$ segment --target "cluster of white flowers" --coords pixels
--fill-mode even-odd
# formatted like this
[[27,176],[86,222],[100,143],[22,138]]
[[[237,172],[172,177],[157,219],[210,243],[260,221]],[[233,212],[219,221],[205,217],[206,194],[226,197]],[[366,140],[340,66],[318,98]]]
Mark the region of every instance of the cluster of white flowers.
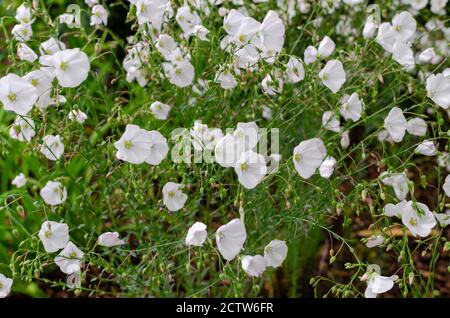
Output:
[[[325,190],[315,181],[335,186],[333,206],[340,213],[344,206],[336,199],[346,195],[333,181],[348,182],[361,196],[373,218],[383,218],[386,227],[364,236],[363,241],[367,248],[384,247],[393,239],[388,235],[393,228],[402,228],[403,240],[428,238],[450,224],[450,210],[440,189],[450,198],[450,175],[446,176],[444,183],[438,182],[437,206],[415,195],[415,178],[408,160],[420,158],[450,173],[450,153],[441,140],[448,137],[441,112],[450,117],[450,68],[444,68],[450,56],[447,0],[400,0],[388,5],[402,9],[389,13],[366,15],[358,30],[351,13],[363,12],[362,0],[307,1],[303,0],[252,1],[199,0],[178,2],[167,0],[130,0],[127,22],[132,21],[132,35],[123,40],[125,52],[116,64],[123,67],[108,84],[108,89],[115,89],[114,83],[120,81],[120,94],[112,94],[115,103],[107,117],[106,137],[102,141],[116,156],[109,162],[131,170],[134,179],[135,168],[162,174],[165,178],[152,199],[164,216],[182,218],[180,211],[190,212],[196,204],[189,178],[177,168],[166,168],[171,145],[164,127],[181,119],[180,103],[188,109],[198,108],[188,128],[170,140],[187,139],[194,152],[182,158],[189,169],[199,154],[211,170],[201,172],[202,186],[221,184],[221,172],[235,169],[229,176],[236,186],[236,202],[255,193],[273,180],[279,170],[275,166],[282,161],[281,153],[293,154],[283,162],[288,172],[287,188],[274,201],[284,198],[289,210],[292,204],[287,200],[296,181],[307,187],[313,185],[318,192]],[[43,15],[37,3],[32,8],[25,3],[17,7],[8,45],[15,49],[20,67],[9,67],[0,80],[0,103],[7,114],[12,113],[6,135],[37,153],[50,173],[40,180],[24,168],[14,173],[11,183],[17,193],[36,194],[35,206],[43,210],[46,218],[37,234],[47,255],[67,277],[67,286],[79,289],[90,251],[74,234],[75,226],[57,212],[73,205],[75,189],[57,169],[65,170],[83,142],[81,138],[76,145],[68,131],[51,128],[52,111],[63,113],[71,127],[96,131],[100,116],[83,104],[83,90],[89,86],[89,76],[100,82],[95,61],[109,54],[100,53],[109,32],[91,48],[96,32],[107,30],[111,9],[105,1],[84,0],[92,34],[86,34],[79,12],[70,7],[54,21],[46,20],[50,28],[77,28],[77,41],[70,41],[60,32],[44,32],[42,37],[35,22]],[[251,251],[247,243],[249,222],[244,222],[244,203],[240,203],[238,219],[231,213],[219,221],[214,234],[218,254],[228,262],[239,259],[243,270],[251,277],[259,277],[270,267],[280,267],[288,254],[287,241],[276,239]],[[303,99],[315,106],[314,112],[316,129],[294,127],[295,135],[284,138],[286,150],[263,154],[258,147],[262,137],[260,127],[277,119],[287,124],[304,114],[289,106]],[[247,107],[247,99],[253,113],[234,119],[225,132],[219,119],[209,126],[203,123],[202,102],[242,103],[241,108]],[[213,242],[207,235],[212,226],[200,215],[195,215],[195,224],[183,218],[184,225],[191,223],[184,240],[189,252],[206,249]],[[393,288],[399,276],[382,277],[380,265],[370,264],[361,279],[367,282],[365,297],[372,298]],[[322,10],[307,24],[318,28],[340,9],[348,11],[332,29],[303,38],[307,26],[295,25],[296,18],[310,13],[316,5]],[[368,156],[376,158],[377,176],[358,184],[358,178],[349,173],[347,161],[353,161],[358,173],[366,169],[357,159],[358,150],[365,165]],[[97,245],[109,248],[127,244],[119,232],[94,233]],[[407,77],[409,82],[399,83],[396,88],[381,87],[389,96],[382,96],[378,89],[389,76]],[[0,273],[0,299],[9,295],[13,280]],[[363,61],[375,58],[371,54],[390,63],[394,69],[386,71]],[[144,100],[142,108],[130,114],[128,106],[138,94]],[[379,192],[379,214],[365,188]],[[428,6],[433,16],[422,26],[418,17]],[[294,27],[302,33],[295,42],[287,42]],[[365,41],[352,52],[341,46],[354,44],[357,40]],[[201,59],[205,47],[219,55]],[[351,136],[354,127],[364,127],[363,136]],[[104,138],[96,132],[90,140],[90,147],[95,148],[95,138]],[[171,153],[173,159],[179,149],[176,144]],[[441,32],[436,39],[428,34],[435,31]],[[86,45],[79,43],[84,36],[89,40]],[[371,151],[374,144],[384,151]],[[361,69],[360,78],[351,73]],[[386,199],[385,191],[395,194]],[[121,42],[114,39],[112,49]],[[402,163],[394,167],[393,158]],[[241,101],[234,95],[246,95]],[[370,95],[369,86],[376,87]],[[112,168],[104,177],[114,173]],[[352,140],[356,147],[349,149]]]

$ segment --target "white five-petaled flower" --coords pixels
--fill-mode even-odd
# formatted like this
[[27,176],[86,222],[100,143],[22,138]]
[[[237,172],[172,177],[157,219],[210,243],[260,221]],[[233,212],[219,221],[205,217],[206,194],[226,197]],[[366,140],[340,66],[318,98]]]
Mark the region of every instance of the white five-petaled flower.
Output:
[[384,125],[390,136],[395,142],[401,142],[405,134],[407,127],[407,122],[402,110],[397,107],[393,107],[384,121]]
[[330,178],[333,173],[336,166],[337,162],[335,158],[330,156],[327,156],[322,163],[319,168],[319,172],[321,176],[322,177],[327,179]]
[[187,235],[185,239],[185,244],[189,246],[202,246],[204,243],[207,237],[207,233],[206,229],[207,227],[204,223],[200,222],[195,222],[189,229]]
[[250,151],[243,152],[240,157],[237,161],[235,166],[235,170],[238,176],[239,182],[247,189],[252,189],[256,187],[262,180],[267,173],[267,169],[266,162],[264,156],[253,151],[249,150]]
[[112,247],[121,245],[125,244],[124,240],[120,239],[119,237],[119,233],[117,232],[105,232],[99,236],[97,243],[102,246],[108,247]]
[[335,47],[335,44],[333,40],[327,36],[325,36],[320,43],[318,49],[318,57],[321,58],[326,58],[330,56],[334,51]]
[[240,219],[233,219],[228,223],[219,227],[215,234],[216,238],[216,242],[220,253],[226,260],[230,261],[234,259],[239,253],[243,247],[244,244],[247,237],[245,226]]
[[383,184],[393,187],[395,193],[397,198],[400,200],[402,200],[406,199],[406,197],[409,191],[408,184],[408,180],[405,173],[395,173],[383,172],[379,177]]
[[21,116],[17,116],[16,119],[10,128],[10,129],[9,133],[11,138],[21,141],[25,141],[29,142],[34,137],[36,133],[35,128],[35,124],[33,120],[29,117]]
[[322,126],[326,129],[330,131],[336,132],[340,132],[341,131],[340,122],[336,115],[333,111],[325,111],[322,116]]
[[38,59],[38,57],[36,53],[29,47],[24,43],[19,43],[18,47],[17,48],[17,54],[19,58],[19,59],[30,62],[33,62]]
[[45,221],[42,225],[38,235],[43,245],[46,252],[51,253],[55,252],[66,247],[69,241],[69,229],[67,225],[63,223],[61,223],[50,221]]
[[415,153],[421,154],[427,156],[433,156],[437,155],[438,151],[433,141],[434,140],[424,140],[419,144],[415,150]]
[[157,101],[155,101],[150,105],[150,109],[155,118],[162,120],[166,120],[168,117],[169,112],[171,108],[170,106],[161,102]]
[[57,79],[59,84],[63,87],[68,88],[72,88],[77,87],[87,79],[90,68],[90,64],[88,56],[78,48],[73,49],[67,49],[58,51],[50,55],[45,55],[40,57],[40,63],[48,68]]
[[58,160],[62,155],[64,152],[64,148],[65,150],[64,144],[62,143],[60,135],[48,135],[43,137],[43,142],[40,148],[40,152],[48,159],[54,161]]
[[4,298],[7,297],[10,292],[12,284],[13,284],[13,280],[0,273],[0,298]]
[[373,264],[368,266],[368,270],[364,275],[362,279],[367,281],[367,287],[365,291],[365,298],[376,298],[378,294],[384,293],[388,291],[393,288],[395,282],[398,278],[397,274],[389,277],[380,275],[380,268],[377,264]]
[[67,198],[67,191],[65,187],[59,182],[52,181],[48,181],[46,185],[40,190],[40,195],[46,204],[51,205],[57,205],[61,204],[65,202]]
[[450,78],[445,77],[442,73],[436,75],[432,74],[427,78],[426,83],[426,88],[428,97],[434,101],[437,105],[445,109],[450,108]]
[[384,236],[380,235],[371,235],[367,240],[366,245],[368,248],[372,248],[380,245],[385,241]]
[[11,73],[0,79],[0,100],[3,104],[5,110],[13,111],[19,115],[26,115],[32,108],[36,101],[38,97],[38,92],[36,88],[32,85],[25,79],[15,74]]
[[15,177],[12,181],[11,184],[15,185],[18,188],[24,187],[27,182],[27,180],[24,174],[22,173],[21,173]]
[[166,156],[169,150],[166,138],[162,134],[157,131],[149,131],[140,128],[136,125],[128,124],[123,135],[118,141],[114,143],[114,147],[117,149],[116,156],[119,159],[135,164],[139,164],[145,162],[152,165],[159,165]]
[[409,201],[404,205],[402,213],[402,223],[410,230],[411,234],[415,236],[424,237],[428,236],[436,225],[436,220],[433,214],[425,204],[418,202]]
[[323,84],[327,87],[334,93],[338,91],[346,81],[346,74],[342,64],[339,60],[329,60],[319,74],[319,78],[321,79]]
[[264,252],[264,257],[266,261],[266,265],[272,267],[276,267],[274,268],[281,266],[281,265],[286,257],[287,256],[288,248],[285,241],[277,240],[273,240],[265,247]]
[[162,190],[163,194],[163,201],[166,206],[169,210],[173,212],[182,209],[188,197],[181,191],[182,185],[183,184],[178,184],[173,182],[169,182],[164,185],[164,186]]
[[305,73],[303,65],[300,59],[296,57],[292,56],[291,56],[286,66],[286,75],[288,79],[288,81],[292,83],[296,83],[301,81],[304,79]]
[[90,20],[90,25],[107,25],[108,19],[108,13],[105,8],[101,5],[97,4],[92,9],[92,14]]
[[293,159],[295,168],[301,177],[307,179],[311,177],[315,172],[317,168],[319,168],[326,156],[326,149],[324,144],[322,140],[318,138],[313,138],[301,142],[299,145],[294,148],[293,155]]
[[69,241],[65,248],[56,256],[54,261],[63,273],[68,274],[72,274],[76,272],[80,271],[84,254],[75,244]]
[[87,116],[85,113],[78,109],[74,109],[70,111],[68,116],[70,120],[75,121],[81,124],[83,124],[88,117]]
[[261,276],[266,269],[266,260],[263,256],[259,255],[254,255],[256,256],[244,256],[242,259],[242,267],[245,272],[250,276],[254,277],[258,277]]
[[357,121],[361,118],[361,114],[363,110],[363,104],[359,98],[358,93],[354,93],[350,95],[344,95],[341,100],[341,105],[340,112],[346,121],[347,120]]

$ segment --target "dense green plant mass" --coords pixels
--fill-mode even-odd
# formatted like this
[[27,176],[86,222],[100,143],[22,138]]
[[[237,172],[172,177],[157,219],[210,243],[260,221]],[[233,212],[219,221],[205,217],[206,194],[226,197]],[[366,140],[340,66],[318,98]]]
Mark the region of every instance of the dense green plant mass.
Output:
[[[12,295],[53,296],[63,289],[76,296],[150,297],[338,296],[347,298],[383,294],[429,297],[439,295],[435,285],[436,263],[443,259],[448,267],[448,223],[445,179],[449,165],[448,107],[450,103],[448,7],[415,9],[406,1],[374,1],[378,5],[369,7],[367,1],[269,1],[255,4],[251,1],[192,1],[138,0],[134,4],[124,0],[91,1],[23,1],[32,14],[32,36],[26,42],[14,33],[15,25],[27,25],[16,16],[21,0],[0,4],[2,30],[0,52],[2,78],[12,73],[25,78],[29,72],[52,66],[49,92],[53,102],[45,107],[35,106],[25,114],[9,108],[2,99],[0,118],[0,273],[13,279]],[[253,188],[246,185],[247,162],[226,167],[216,162],[174,162],[173,150],[181,138],[172,136],[176,128],[187,128],[190,135],[196,134],[196,120],[211,128],[236,129],[239,123],[255,123],[260,128],[279,130],[278,146],[281,159],[274,173],[265,173]],[[119,158],[119,150],[125,153],[135,145],[126,139],[121,150],[117,144],[132,124],[146,131],[157,131],[168,140],[169,152],[159,164],[132,163],[127,156]],[[68,225],[70,240],[84,255],[73,256],[80,268],[64,270],[56,259],[62,248],[49,253],[38,232],[47,220]],[[261,23],[273,11],[284,27],[281,48],[274,53],[265,50],[280,39],[266,35],[263,22],[248,40],[251,24],[232,36],[223,19],[237,10]],[[246,239],[237,256],[228,262],[217,244],[216,230],[236,218],[245,223]],[[392,53],[387,50],[380,23],[392,23],[390,32],[398,32],[395,15],[411,11],[418,24],[408,42],[397,35]],[[288,252],[281,267],[271,268],[265,259],[263,272],[255,274],[257,259],[246,265],[245,256],[265,255],[265,246],[274,240],[286,241]],[[326,151],[309,178],[296,167],[316,145],[310,145],[301,153],[294,150],[301,142],[318,138]],[[79,48],[77,59],[87,55],[89,72],[78,85],[64,85],[65,75],[71,81],[84,71],[82,61],[68,76],[64,73],[75,58],[62,61],[55,57],[59,52]],[[165,187],[170,181],[180,185],[187,199],[176,212],[168,209]],[[41,191],[51,181],[58,181],[68,195],[58,204],[48,204]],[[202,246],[187,246],[186,235],[195,221],[206,224],[207,237]],[[335,61],[342,63],[346,81],[334,92],[326,82],[338,72],[320,73]],[[363,104],[355,120],[346,119],[341,105],[355,92]],[[34,121],[34,135],[26,141],[13,138],[18,118]],[[144,8],[158,2],[168,4],[157,21],[141,21],[146,15]],[[100,245],[99,236],[106,232],[117,232],[124,243],[111,247]],[[167,119],[159,119],[152,105],[156,100],[171,107]],[[32,63],[19,56],[17,49],[24,43],[38,55]],[[378,278],[392,279],[394,288],[376,292],[372,286]],[[440,90],[431,91],[427,84],[431,74],[442,74]],[[0,81],[0,96],[13,104],[22,96],[13,96]],[[44,142],[48,135],[60,136],[64,149],[58,157],[56,144]],[[52,38],[61,41],[53,53],[41,49],[42,43]],[[161,35],[169,35],[175,43],[168,54],[163,52]],[[194,73],[186,86],[175,81],[190,69],[184,62],[191,64]],[[328,56],[320,44],[327,35],[335,45]],[[305,63],[309,45],[319,50],[313,62]],[[376,28],[372,37],[362,33],[371,18]],[[227,73],[236,82],[228,88],[218,77]],[[27,183],[19,187],[11,182],[22,172]],[[335,159],[328,177],[324,159],[327,155]],[[433,47],[436,56],[426,61],[422,51]],[[303,72],[303,79],[294,83],[287,74]],[[68,4],[78,4],[80,24],[76,26],[77,12],[69,10]],[[428,255],[425,269],[417,267],[419,256]],[[62,23],[60,16],[65,13],[74,14],[70,23]],[[210,31],[203,37],[201,27],[193,31],[187,20]],[[292,56],[299,59],[302,69],[290,66]],[[349,272],[345,279],[334,274],[336,270]],[[80,110],[88,119],[78,121]],[[374,248],[365,245],[380,239]],[[324,112],[330,112],[331,117],[324,121]],[[224,38],[232,39],[224,49]],[[397,107],[402,115],[390,113]],[[325,263],[329,272],[318,267]],[[238,53],[240,46],[249,51]],[[419,130],[424,122],[426,133]]]

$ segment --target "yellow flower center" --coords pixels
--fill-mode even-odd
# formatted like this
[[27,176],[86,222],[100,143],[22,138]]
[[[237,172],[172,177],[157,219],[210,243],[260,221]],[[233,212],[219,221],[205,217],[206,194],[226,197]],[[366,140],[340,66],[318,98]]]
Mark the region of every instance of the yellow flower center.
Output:
[[296,161],[300,161],[301,157],[299,153],[295,154],[294,158],[295,158]]
[[45,231],[44,235],[46,238],[50,238],[52,235],[51,231],[47,230],[49,231]]
[[61,61],[60,68],[60,69],[64,71],[65,69],[66,71],[68,67],[68,63],[67,63],[63,61],[62,63]]
[[33,86],[37,86],[39,83],[38,79],[33,79],[32,78],[31,83]]
[[77,256],[77,254],[75,252],[71,252],[69,255],[70,258],[76,258]]
[[16,100],[17,96],[15,93],[11,93],[7,95],[8,99],[12,102],[14,102]]
[[246,171],[248,168],[247,162],[246,164],[245,162],[240,165],[242,171]]
[[417,225],[418,223],[416,219],[415,218],[411,218],[410,220],[410,224],[413,226]]
[[176,76],[177,75],[181,75],[182,72],[181,69],[177,68],[175,71]]
[[173,198],[175,194],[173,191],[169,191],[168,194],[169,198]]
[[127,140],[128,141],[125,141],[124,145],[125,149],[130,149],[132,146],[133,145],[131,141]]

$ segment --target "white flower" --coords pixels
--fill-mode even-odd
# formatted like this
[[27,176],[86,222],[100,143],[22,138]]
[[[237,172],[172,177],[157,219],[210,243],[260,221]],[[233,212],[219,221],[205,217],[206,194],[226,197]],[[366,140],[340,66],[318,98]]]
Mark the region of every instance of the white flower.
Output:
[[428,0],[409,0],[408,2],[411,6],[413,9],[418,11],[426,7],[428,3]]
[[94,6],[94,5],[98,4],[98,0],[85,0],[85,3],[90,7]]
[[84,254],[77,246],[70,241],[66,246],[54,260],[56,264],[64,274],[72,274],[80,270],[82,263],[82,261]]
[[149,131],[142,129],[135,125],[128,124],[123,135],[118,141],[114,143],[114,147],[117,149],[116,156],[119,159],[135,164],[139,164],[145,162],[152,165],[158,165],[166,156],[169,150],[166,138],[157,131]]
[[404,42],[405,42],[409,40],[415,35],[417,22],[416,21],[411,14],[407,11],[404,11],[400,13],[395,15],[392,21],[392,25],[394,30],[398,35],[398,39],[400,39]]
[[406,197],[409,191],[408,186],[408,180],[405,174],[403,173],[392,173],[384,172],[380,175],[379,179],[380,178],[383,184],[393,187],[395,193],[397,198],[400,200],[404,200]]
[[67,24],[67,26],[71,28],[74,27],[80,27],[80,23],[78,23],[76,16],[73,14],[67,13],[63,13],[65,14],[62,14],[58,17],[60,24]]
[[264,156],[253,151],[249,150],[250,151],[243,152],[240,157],[237,161],[235,166],[235,170],[238,176],[239,182],[247,189],[252,189],[256,187],[263,179],[267,172],[267,168]]
[[27,25],[32,24],[34,20],[32,17],[32,10],[24,3],[23,3],[16,9],[16,13],[15,18],[19,23]]
[[321,58],[326,58],[330,56],[334,51],[335,47],[335,44],[332,39],[327,36],[325,36],[320,43],[318,49],[318,57]]
[[317,58],[318,52],[316,48],[312,46],[309,46],[305,49],[304,54],[304,63],[308,65],[315,62]]
[[275,73],[273,77],[271,76],[273,75],[267,74],[266,76],[262,81],[261,85],[265,93],[270,96],[274,96],[282,92],[284,83],[280,73]]
[[443,74],[436,74],[438,75],[431,74],[426,81],[426,88],[428,97],[434,101],[437,105],[445,109],[449,108],[450,104],[450,78],[445,77]]
[[22,116],[17,116],[14,123],[13,124],[10,129],[9,133],[11,138],[21,141],[25,141],[29,142],[33,138],[36,133],[35,128],[35,124],[33,120],[29,117]]
[[450,210],[446,210],[446,212],[444,213],[434,213],[435,218],[436,218],[439,223],[441,227],[445,227],[449,225],[450,223]]
[[157,101],[155,101],[150,105],[150,109],[155,118],[162,120],[166,120],[168,117],[169,112],[171,108],[170,106],[161,102]]
[[332,111],[325,111],[322,116],[322,126],[326,129],[330,131],[337,132],[339,133],[341,131],[340,122],[338,118],[336,118],[335,113]]
[[275,53],[280,52],[283,47],[284,43],[285,28],[283,22],[279,16],[278,13],[272,10],[269,10],[260,26],[258,33],[260,35],[262,42],[262,47],[259,48],[266,52],[266,55],[271,56]]
[[117,232],[108,232],[101,234],[98,239],[97,243],[102,246],[108,247],[112,247],[121,245],[125,244],[124,240],[120,239],[119,237],[119,233]]
[[408,119],[407,125],[407,129],[408,133],[409,133],[416,136],[423,136],[426,134],[427,130],[427,126],[426,122],[422,118],[416,117],[409,120]]
[[202,246],[204,243],[207,237],[206,225],[204,223],[200,222],[195,222],[189,229],[187,235],[185,239],[185,244],[189,246]]
[[345,120],[351,120],[355,122],[359,120],[361,118],[361,114],[363,109],[363,105],[357,93],[353,93],[352,95],[344,95],[341,101],[342,107],[341,105],[340,112],[342,116],[343,116]]
[[67,49],[64,43],[52,37],[53,38],[50,38],[46,41],[41,43],[39,47],[40,54],[43,55],[51,55],[59,51]]
[[405,134],[407,127],[407,122],[405,118],[401,109],[397,107],[393,107],[384,121],[384,125],[390,136],[395,142],[401,142]]
[[192,84],[194,78],[195,72],[194,68],[191,63],[187,60],[183,60],[182,62],[175,64],[170,63],[166,62],[162,64],[166,75],[171,83],[179,87],[186,87]]
[[19,59],[24,60],[30,62],[34,62],[38,57],[36,53],[29,47],[24,43],[19,43],[18,47],[17,48],[17,54],[19,58]]
[[83,124],[88,117],[87,116],[85,113],[78,109],[74,109],[69,112],[69,119],[77,122],[81,124]]
[[67,197],[67,191],[65,187],[59,182],[52,181],[48,181],[46,185],[40,190],[40,195],[46,204],[54,206],[54,205],[58,205],[63,203],[66,201]]
[[[81,269],[74,271],[73,273],[68,275],[66,279],[66,283],[69,289],[79,288],[81,285]],[[75,268],[76,270],[76,265]]]
[[242,267],[245,272],[250,276],[254,277],[258,277],[261,276],[266,269],[266,259],[260,255],[257,255],[253,256],[244,256],[242,259]]
[[412,235],[422,237],[428,236],[436,225],[436,220],[433,214],[425,204],[418,202],[408,201],[403,209],[402,218],[402,223],[408,228]]
[[24,187],[27,182],[27,180],[24,174],[22,173],[21,173],[15,177],[12,181],[11,183],[17,187],[18,188]]
[[37,89],[38,99],[35,104],[35,105],[41,109],[44,109],[49,106],[52,102],[51,98],[51,94],[52,82],[53,78],[48,75],[44,68],[43,69],[30,72],[23,77],[26,80],[33,86]]
[[385,205],[384,209],[383,207],[383,212],[386,216],[391,217],[396,217],[401,218],[405,207],[406,207],[407,202],[406,200],[402,200],[402,201],[396,204],[389,203]]
[[443,189],[445,193],[449,198],[450,196],[450,175],[447,175],[447,176],[443,185]]
[[40,148],[40,152],[49,160],[55,161],[59,159],[62,155],[64,152],[64,145],[61,140],[61,137],[58,135],[47,135],[43,138],[43,142]]
[[233,219],[228,223],[219,227],[215,234],[216,238],[216,241],[219,251],[224,258],[229,261],[233,260],[239,253],[243,247],[247,237],[245,226],[240,219]]
[[397,274],[389,277],[380,275],[380,266],[373,264],[368,266],[368,269],[363,279],[367,281],[367,287],[365,291],[365,298],[376,298],[378,294],[384,293],[388,291],[393,288],[395,282],[398,278]]
[[177,48],[177,44],[173,38],[169,35],[165,34],[161,34],[158,38],[155,45],[156,49],[161,53],[166,60],[172,60],[172,57],[173,53]]
[[419,144],[415,150],[415,153],[421,154],[427,156],[435,156],[438,152],[438,151],[433,141],[431,140],[425,140]]
[[382,46],[387,52],[392,53],[394,48],[394,45],[399,38],[398,39],[398,34],[394,29],[390,23],[383,23],[379,26],[376,41],[376,42]]
[[241,151],[246,151],[255,148],[258,142],[259,138],[259,128],[255,122],[239,122],[236,129],[233,134],[238,144],[238,149]]
[[66,247],[69,242],[69,229],[67,225],[63,223],[59,223],[51,221],[45,221],[42,225],[38,235],[43,245],[46,252],[51,253],[55,252]]
[[346,74],[344,70],[343,66],[341,62],[337,60],[329,60],[319,74],[319,78],[321,79],[323,84],[327,87],[334,93],[338,92],[346,80]]
[[350,144],[350,140],[349,131],[346,131],[342,133],[340,141],[341,146],[343,149],[347,149],[348,148]]
[[303,80],[305,75],[305,73],[303,65],[300,59],[296,57],[292,56],[291,56],[287,64],[286,69],[286,75],[288,79],[289,82],[293,83],[297,83]]
[[101,5],[95,5],[92,9],[92,13],[90,21],[90,25],[99,25],[104,24],[102,25],[107,25],[108,17],[108,13],[105,8]]
[[183,5],[182,7],[178,8],[177,13],[175,18],[179,25],[183,31],[184,34],[187,38],[190,34],[194,33],[194,29],[196,25],[201,25],[201,21],[199,16],[195,11],[191,11],[191,10],[188,5]]
[[15,74],[11,73],[0,79],[0,100],[3,104],[5,110],[15,111],[14,112],[19,115],[26,115],[32,108],[36,101],[38,97],[38,93],[36,88],[24,79]]
[[307,179],[311,177],[320,166],[326,156],[326,149],[324,144],[322,140],[318,138],[313,138],[301,142],[301,143],[294,148],[293,155],[293,159],[295,168],[301,177]]
[[396,41],[393,47],[393,59],[401,65],[408,69],[409,68],[414,67],[415,63],[414,54],[410,46],[410,44],[405,43],[401,41]]
[[216,79],[216,81],[220,84],[221,88],[226,89],[231,89],[236,87],[238,83],[237,82],[235,78],[229,70],[224,70],[219,73]]
[[439,61],[440,59],[440,58],[436,53],[434,49],[435,48],[430,47],[432,48],[428,48],[421,52],[418,57],[419,62],[425,64],[431,63],[432,64],[436,64],[433,62]]
[[333,173],[337,163],[336,159],[334,157],[328,156],[322,163],[319,168],[319,170],[321,177],[329,179]]
[[288,248],[285,242],[286,241],[277,240],[273,240],[265,247],[264,252],[264,258],[266,261],[266,265],[275,268],[281,266],[281,265],[286,257],[287,256]]
[[73,49],[69,49],[58,51],[50,56],[48,55],[41,56],[40,61],[41,64],[49,67],[58,80],[58,83],[63,87],[71,88],[79,86],[88,76],[90,68],[90,64],[88,56],[78,48]]
[[378,28],[378,24],[376,22],[375,24],[374,18],[371,14],[366,20],[363,30],[363,37],[367,39],[370,39],[374,37],[376,32]]
[[262,113],[262,117],[267,120],[271,120],[273,117],[272,109],[271,108],[267,106],[263,106]]
[[181,191],[182,185],[173,182],[169,182],[164,185],[164,186],[162,190],[163,194],[163,201],[166,206],[169,210],[173,212],[182,209],[187,199],[187,195],[185,194]]
[[431,12],[441,15],[445,14],[445,10],[448,0],[431,0]]
[[202,25],[196,25],[193,30],[193,34],[195,34],[200,40],[204,41],[208,41],[207,35],[209,34],[209,30],[205,27]]
[[372,248],[381,245],[384,241],[385,240],[383,236],[381,235],[373,235],[368,238],[366,245],[368,248]]
[[13,280],[4,276],[4,275],[0,273],[0,298],[4,298],[7,297],[10,292],[12,284],[13,284]]
[[25,24],[16,24],[11,31],[12,34],[17,41],[22,42],[26,42],[30,40],[33,33],[32,30],[31,25]]
[[226,134],[225,136],[218,141],[215,147],[215,159],[217,163],[223,167],[234,167],[241,154],[236,137],[230,134]]

